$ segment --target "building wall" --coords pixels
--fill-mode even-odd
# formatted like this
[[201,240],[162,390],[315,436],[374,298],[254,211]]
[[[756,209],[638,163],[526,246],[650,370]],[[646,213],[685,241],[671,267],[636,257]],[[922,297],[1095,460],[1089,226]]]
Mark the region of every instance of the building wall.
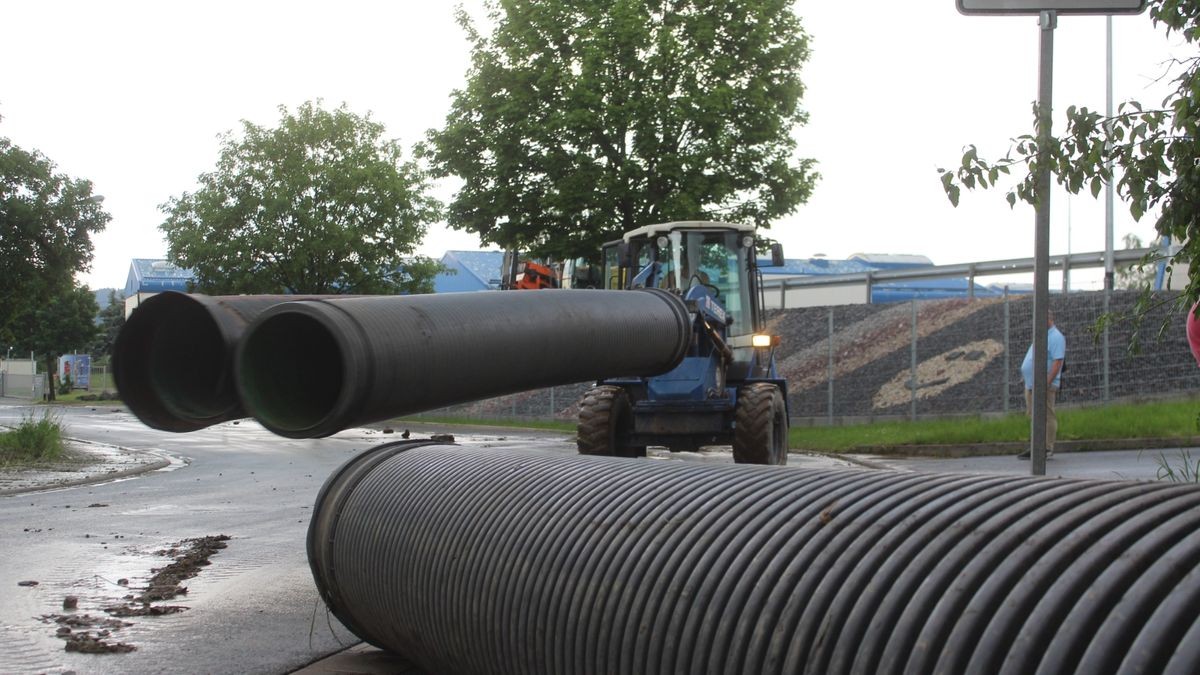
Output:
[[858,304],[867,304],[867,292],[865,283],[855,283],[853,284],[791,288],[781,291],[780,287],[764,289],[764,297],[765,309],[812,307],[831,305]]

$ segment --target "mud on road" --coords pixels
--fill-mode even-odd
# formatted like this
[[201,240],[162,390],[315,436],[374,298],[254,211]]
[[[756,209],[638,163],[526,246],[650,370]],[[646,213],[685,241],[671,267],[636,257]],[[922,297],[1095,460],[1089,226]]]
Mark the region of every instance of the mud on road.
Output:
[[[156,617],[186,611],[186,606],[157,604],[187,594],[187,588],[182,582],[197,576],[203,568],[211,564],[210,558],[226,547],[230,537],[222,534],[182,540],[154,554],[171,558],[172,562],[164,567],[150,569],[152,575],[139,593],[126,594],[118,601],[102,608],[109,617],[97,617],[90,614],[76,614],[78,599],[74,596],[65,596],[63,603],[64,613],[40,616],[42,622],[56,625],[55,636],[65,641],[64,651],[92,654],[128,653],[137,650],[135,645],[115,640],[114,633],[135,624],[121,619],[136,617]],[[117,586],[128,587],[128,579],[119,579]]]

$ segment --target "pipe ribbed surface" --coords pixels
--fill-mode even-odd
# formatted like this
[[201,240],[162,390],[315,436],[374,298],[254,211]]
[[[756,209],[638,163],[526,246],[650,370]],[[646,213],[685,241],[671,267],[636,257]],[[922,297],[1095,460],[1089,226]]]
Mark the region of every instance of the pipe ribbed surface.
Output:
[[309,559],[319,590],[334,614],[364,640],[402,655],[430,673],[1076,673],[1195,672],[1200,660],[1200,490],[1194,486],[997,476],[935,475],[873,471],[806,471],[752,466],[650,462],[417,443],[382,446],[356,457],[331,476],[319,495],[309,533]]
[[281,302],[296,300],[298,296],[272,295],[242,296],[210,296],[165,291],[143,301],[131,315],[119,333],[113,348],[114,380],[124,402],[142,422],[156,429],[177,432],[193,431],[221,422],[246,416],[238,398],[233,376],[234,348],[249,322],[266,309]]
[[671,370],[683,359],[691,335],[689,317],[682,300],[666,291],[541,290],[503,293],[489,292],[410,296],[369,297],[285,303],[263,312],[248,329],[237,351],[237,386],[245,408],[269,430],[294,438],[326,436],[352,426],[453,404],[531,389],[609,377],[653,375]]

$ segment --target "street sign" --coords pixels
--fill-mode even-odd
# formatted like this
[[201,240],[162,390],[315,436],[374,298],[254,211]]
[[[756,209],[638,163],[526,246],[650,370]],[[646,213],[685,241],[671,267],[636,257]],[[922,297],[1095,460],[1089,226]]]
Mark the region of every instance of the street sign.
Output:
[[956,0],[957,7],[960,12],[967,15],[988,14],[1037,14],[1043,11],[1054,11],[1060,14],[1092,14],[1097,15],[1120,14],[1138,14],[1145,10],[1146,0]]

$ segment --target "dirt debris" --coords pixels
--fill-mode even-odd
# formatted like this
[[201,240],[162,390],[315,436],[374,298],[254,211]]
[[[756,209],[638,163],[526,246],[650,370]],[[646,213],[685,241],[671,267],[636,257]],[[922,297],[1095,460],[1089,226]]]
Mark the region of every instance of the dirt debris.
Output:
[[[189,608],[177,605],[153,604],[187,594],[187,588],[180,582],[197,576],[204,566],[211,564],[208,558],[227,547],[228,535],[214,535],[182,540],[173,544],[169,548],[157,551],[157,555],[172,558],[172,562],[164,567],[150,570],[154,574],[139,593],[124,596],[124,602],[101,608],[110,618],[99,618],[86,614],[53,614],[40,617],[43,622],[57,624],[55,635],[65,641],[65,651],[94,654],[128,653],[136,650],[135,645],[111,640],[113,632],[135,624],[120,619],[134,617],[153,617],[180,613]],[[78,598],[68,595],[63,604],[65,611],[78,607]],[[123,578],[117,581],[118,586],[128,587],[128,579]]]
[[228,535],[216,535],[183,540],[168,549],[156,552],[160,555],[174,558],[173,562],[164,568],[153,570],[155,574],[149,580],[146,591],[134,600],[142,602],[150,602],[170,599],[187,593],[187,588],[181,585],[182,581],[197,576],[203,567],[210,565],[209,557],[227,547]]
[[146,604],[142,605],[116,605],[104,608],[104,611],[112,616],[126,618],[130,617],[159,616],[178,613],[188,610],[186,606],[171,605],[153,605]]
[[58,624],[55,635],[65,641],[64,651],[93,654],[128,653],[136,650],[135,646],[126,643],[110,641],[112,632],[134,624],[114,619],[87,615],[70,615],[52,614],[39,617],[43,622]]

